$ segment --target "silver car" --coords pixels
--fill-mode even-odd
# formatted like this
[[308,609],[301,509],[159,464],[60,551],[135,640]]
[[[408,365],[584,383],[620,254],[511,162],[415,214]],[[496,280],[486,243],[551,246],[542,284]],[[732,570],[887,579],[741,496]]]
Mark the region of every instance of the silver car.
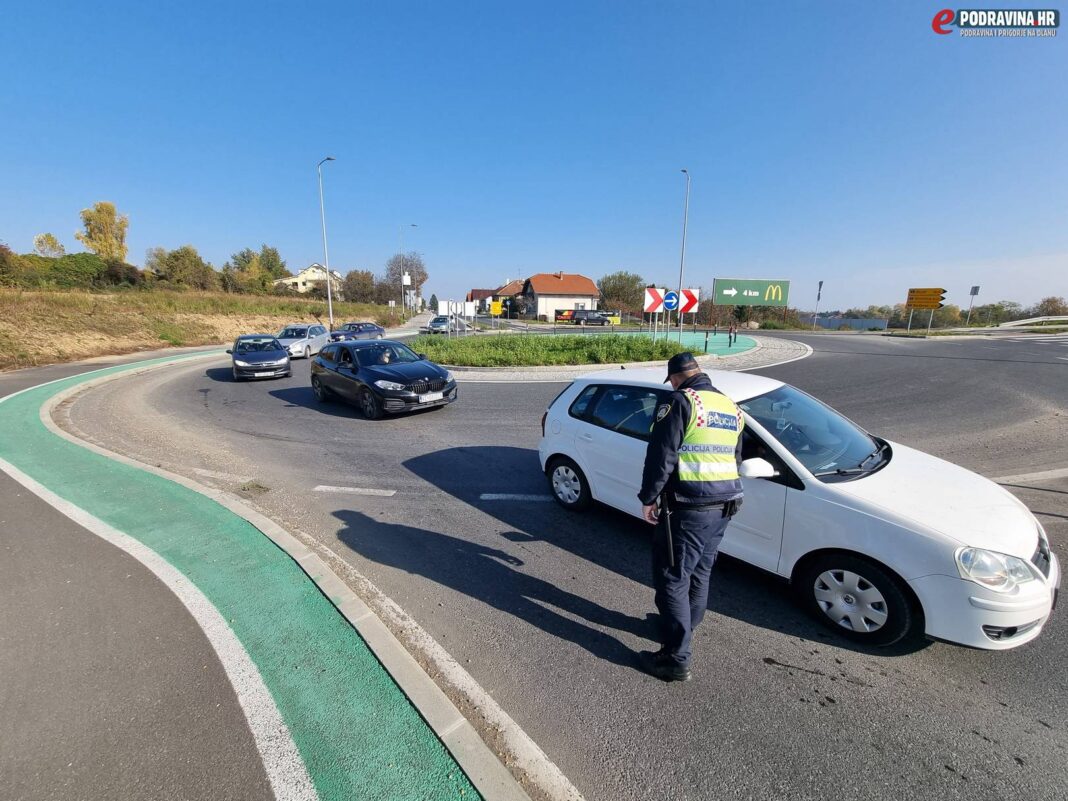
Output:
[[292,357],[307,358],[318,353],[328,340],[327,327],[317,324],[295,324],[286,327],[277,335],[277,339]]

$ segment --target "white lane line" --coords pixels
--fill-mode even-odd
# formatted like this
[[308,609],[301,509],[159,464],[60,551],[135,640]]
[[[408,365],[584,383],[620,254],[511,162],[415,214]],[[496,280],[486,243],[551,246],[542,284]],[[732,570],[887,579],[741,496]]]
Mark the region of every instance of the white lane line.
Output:
[[238,475],[222,472],[209,470],[201,468],[194,468],[193,472],[199,475],[220,480],[225,480],[237,482],[247,482],[252,480],[252,477]]
[[396,494],[396,490],[390,490],[367,488],[341,486],[319,485],[313,488],[313,491],[331,493],[344,493],[368,496],[391,497]]
[[495,493],[484,493],[479,496],[479,500],[488,501],[505,501],[509,500],[522,501],[533,501],[540,502],[553,500],[552,495],[533,494]]
[[57,495],[0,457],[0,469],[50,505],[79,525],[132,556],[158,577],[179,599],[189,611],[212,645],[235,691],[260,755],[277,801],[315,801],[318,796],[290,733],[255,665],[221,614],[192,582],[155,552],[140,542]]
[[1015,483],[1038,482],[1068,477],[1068,468],[1061,468],[1031,473],[1011,475],[992,478],[995,483],[1004,484]]

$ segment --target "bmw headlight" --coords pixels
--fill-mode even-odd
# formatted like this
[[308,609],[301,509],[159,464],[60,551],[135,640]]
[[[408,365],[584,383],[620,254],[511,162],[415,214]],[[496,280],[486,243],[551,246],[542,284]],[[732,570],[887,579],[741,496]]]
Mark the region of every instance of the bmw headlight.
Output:
[[997,592],[1010,592],[1023,583],[1034,580],[1035,576],[1027,562],[1017,557],[977,548],[964,548],[957,552],[956,560],[961,577]]
[[401,391],[405,389],[405,385],[396,382],[385,380],[377,380],[373,383],[381,389],[393,391]]
[[447,382],[451,382],[455,379],[451,371],[446,371],[445,377],[445,381]]
[[250,367],[251,364],[242,360],[234,359],[234,365],[241,367]]

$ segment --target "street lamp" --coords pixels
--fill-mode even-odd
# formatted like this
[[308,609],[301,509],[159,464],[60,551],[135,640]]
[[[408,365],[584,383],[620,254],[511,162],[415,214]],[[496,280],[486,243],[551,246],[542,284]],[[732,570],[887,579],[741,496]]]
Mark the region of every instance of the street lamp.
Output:
[[815,331],[817,327],[818,313],[819,304],[821,297],[824,281],[820,280],[818,283],[818,288],[815,311],[814,314],[812,330]]
[[688,208],[690,195],[691,177],[687,169],[682,169],[681,172],[686,175],[686,188],[684,210],[684,214],[680,263],[680,272],[678,292],[678,302],[680,311],[677,312],[679,324],[679,342],[682,343],[683,327],[683,318],[681,310],[686,248],[688,216]]
[[412,223],[406,226],[403,224],[399,225],[400,253],[402,260],[401,271],[402,269],[401,280],[402,308],[407,308],[406,292],[403,281],[403,276],[406,266],[406,261],[404,251],[404,232],[406,227],[417,228],[417,224]]
[[332,309],[332,274],[330,269],[327,242],[327,238],[325,218],[325,210],[323,198],[323,188],[321,167],[324,162],[336,160],[333,156],[328,156],[319,162],[317,166],[319,185],[320,202],[322,226],[324,250],[324,258],[326,271],[329,329],[333,331],[334,321]]

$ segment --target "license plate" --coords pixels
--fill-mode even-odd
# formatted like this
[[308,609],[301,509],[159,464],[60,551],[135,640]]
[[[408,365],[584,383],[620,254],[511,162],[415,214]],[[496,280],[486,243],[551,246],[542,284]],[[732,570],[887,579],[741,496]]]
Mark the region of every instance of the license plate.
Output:
[[273,375],[273,373],[271,372],[257,372],[253,374],[256,376],[254,377],[267,377]]
[[420,395],[418,397],[419,403],[425,403],[443,400],[443,392],[439,392],[426,394]]

